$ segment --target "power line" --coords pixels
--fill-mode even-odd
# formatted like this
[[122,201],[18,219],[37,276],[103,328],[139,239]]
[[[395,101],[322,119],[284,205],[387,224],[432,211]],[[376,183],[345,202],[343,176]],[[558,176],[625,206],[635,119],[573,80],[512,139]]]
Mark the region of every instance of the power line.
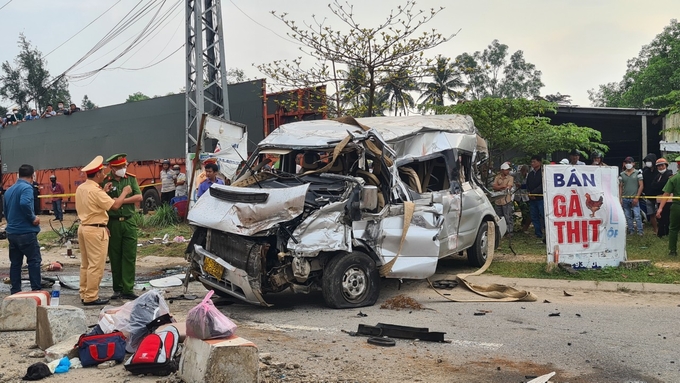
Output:
[[162,59],[152,64],[143,67],[137,68],[126,68],[122,67],[112,68],[110,69],[120,69],[128,71],[134,71],[146,69],[154,66],[161,63],[169,58],[185,46],[187,44],[183,43],[185,44],[180,45],[177,49]]
[[[122,1],[123,0],[119,0],[101,14],[98,16],[84,27],[77,32],[61,44],[46,54],[42,57],[43,59],[61,47],[79,34],[84,30],[94,23],[96,21],[103,16],[110,10]],[[11,3],[12,0],[10,0]]]
[[0,6],[0,10],[1,10],[12,2],[14,0],[9,0],[8,2],[1,7]]
[[245,16],[256,24],[265,29],[271,32],[278,37],[289,42],[302,46],[304,46],[304,45],[296,41],[287,38],[280,35],[276,32],[270,28],[264,25],[257,21],[247,14],[231,0],[229,0],[230,3]]

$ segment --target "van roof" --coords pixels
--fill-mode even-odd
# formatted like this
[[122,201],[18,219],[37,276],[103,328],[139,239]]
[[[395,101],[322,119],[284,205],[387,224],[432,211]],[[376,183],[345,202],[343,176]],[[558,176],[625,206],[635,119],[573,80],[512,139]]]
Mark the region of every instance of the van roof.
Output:
[[[426,132],[454,133],[458,135],[470,136],[476,140],[477,132],[471,116],[452,114],[451,115],[399,116],[356,118],[357,122],[378,132],[386,142],[394,142],[406,137]],[[333,120],[313,120],[289,123],[282,125],[260,142],[259,147],[302,148],[311,148],[332,147],[347,136],[348,132],[364,133],[362,129],[358,126]]]

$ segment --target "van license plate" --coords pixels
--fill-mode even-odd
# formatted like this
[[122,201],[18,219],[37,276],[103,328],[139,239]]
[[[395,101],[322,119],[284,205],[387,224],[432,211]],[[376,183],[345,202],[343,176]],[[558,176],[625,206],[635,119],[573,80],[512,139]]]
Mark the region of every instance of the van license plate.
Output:
[[221,279],[225,268],[214,260],[208,257],[204,257],[204,270],[209,274],[218,279]]

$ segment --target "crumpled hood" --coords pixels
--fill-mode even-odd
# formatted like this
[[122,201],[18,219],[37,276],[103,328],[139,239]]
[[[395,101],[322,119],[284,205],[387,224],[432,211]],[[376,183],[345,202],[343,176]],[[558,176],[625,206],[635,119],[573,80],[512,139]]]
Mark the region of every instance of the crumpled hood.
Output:
[[649,153],[645,158],[644,156],[643,162],[649,161],[652,162],[653,166],[656,162],[657,158],[655,154],[653,153]]
[[302,214],[304,208],[305,198],[309,184],[286,188],[267,189],[236,187],[214,184],[211,188],[216,190],[204,193],[189,211],[188,220],[190,224],[219,230],[240,235],[252,235],[272,227],[279,223],[288,221]]

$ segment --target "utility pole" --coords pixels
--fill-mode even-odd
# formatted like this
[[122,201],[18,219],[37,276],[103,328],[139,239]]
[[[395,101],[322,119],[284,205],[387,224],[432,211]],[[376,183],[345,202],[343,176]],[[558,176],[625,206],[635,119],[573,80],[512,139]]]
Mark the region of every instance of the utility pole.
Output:
[[[227,87],[226,64],[225,57],[220,0],[186,0],[186,86],[185,90],[186,100],[186,154],[194,153],[198,140],[201,140],[197,127],[204,112],[230,121]],[[201,145],[203,150],[213,150]]]

